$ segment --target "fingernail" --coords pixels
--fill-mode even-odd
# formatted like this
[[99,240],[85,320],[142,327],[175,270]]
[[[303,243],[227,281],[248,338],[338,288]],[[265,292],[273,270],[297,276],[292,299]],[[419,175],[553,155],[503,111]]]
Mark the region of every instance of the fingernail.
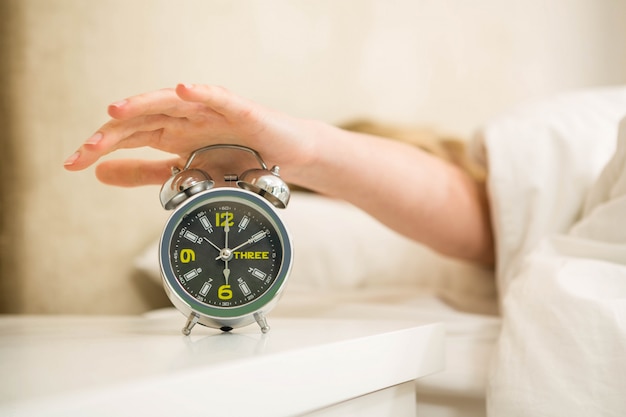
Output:
[[101,141],[103,137],[103,135],[101,132],[97,132],[84,143],[90,145],[95,145]]
[[119,107],[118,108],[123,106],[129,101],[125,99],[111,104],[110,106],[117,107]]
[[77,151],[65,160],[64,165],[65,166],[69,166],[74,164],[80,156],[80,152]]
[[194,88],[194,84],[185,83],[185,84],[182,85],[187,89],[191,89]]

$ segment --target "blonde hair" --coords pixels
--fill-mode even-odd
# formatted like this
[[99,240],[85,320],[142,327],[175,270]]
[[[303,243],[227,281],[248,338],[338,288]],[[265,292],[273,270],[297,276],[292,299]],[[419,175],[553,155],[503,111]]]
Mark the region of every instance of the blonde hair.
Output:
[[465,171],[477,181],[481,182],[485,181],[486,175],[486,171],[484,167],[473,159],[469,154],[466,141],[452,136],[442,134],[430,128],[424,127],[411,127],[388,124],[363,119],[361,120],[355,120],[339,125],[340,128],[350,131],[369,134],[400,141],[416,146],[425,151],[449,162],[459,167]]

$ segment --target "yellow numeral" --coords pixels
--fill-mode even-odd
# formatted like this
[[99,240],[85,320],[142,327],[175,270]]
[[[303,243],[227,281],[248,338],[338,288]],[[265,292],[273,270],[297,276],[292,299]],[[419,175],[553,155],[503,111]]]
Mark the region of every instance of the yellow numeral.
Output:
[[234,226],[234,220],[233,222],[234,215],[233,213],[227,212],[217,212],[216,215],[216,227],[222,227],[228,225],[230,227]]
[[182,249],[180,253],[180,259],[182,263],[188,263],[192,261],[195,261],[195,252],[191,249]]
[[222,300],[228,300],[232,298],[233,297],[233,293],[230,285],[223,285],[218,288],[218,298]]

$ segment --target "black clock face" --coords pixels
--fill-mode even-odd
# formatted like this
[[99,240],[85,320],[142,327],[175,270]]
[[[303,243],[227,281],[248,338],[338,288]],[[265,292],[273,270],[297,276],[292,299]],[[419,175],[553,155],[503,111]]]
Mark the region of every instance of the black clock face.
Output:
[[277,278],[283,279],[284,248],[286,233],[268,208],[252,199],[222,198],[209,198],[196,204],[189,206],[176,224],[171,225],[168,249],[162,246],[162,250],[168,250],[171,277],[186,294],[202,305],[222,309],[232,309],[258,302],[274,285]]

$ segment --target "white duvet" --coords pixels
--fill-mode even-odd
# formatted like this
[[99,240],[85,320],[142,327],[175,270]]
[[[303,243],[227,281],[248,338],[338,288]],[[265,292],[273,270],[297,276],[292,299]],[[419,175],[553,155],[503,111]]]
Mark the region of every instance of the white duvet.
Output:
[[582,416],[626,416],[626,118],[626,87],[570,95],[514,112],[487,125],[480,139],[489,166],[490,176],[488,181],[497,246],[497,276],[501,303],[502,329],[491,366],[487,394],[489,416]]

